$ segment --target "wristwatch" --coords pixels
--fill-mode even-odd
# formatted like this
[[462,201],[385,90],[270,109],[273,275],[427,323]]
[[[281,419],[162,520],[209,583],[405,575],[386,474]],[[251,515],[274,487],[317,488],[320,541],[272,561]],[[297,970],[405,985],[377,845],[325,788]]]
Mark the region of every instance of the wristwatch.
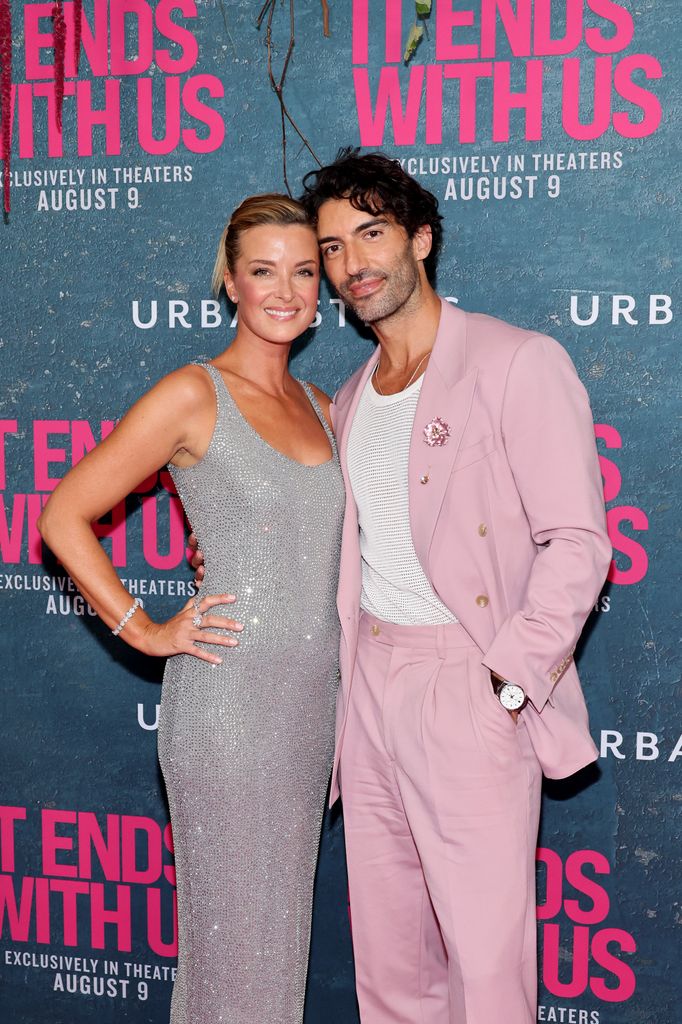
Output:
[[493,679],[494,691],[503,708],[509,711],[520,711],[525,705],[527,701],[527,697],[525,692],[521,686],[508,680],[497,680]]

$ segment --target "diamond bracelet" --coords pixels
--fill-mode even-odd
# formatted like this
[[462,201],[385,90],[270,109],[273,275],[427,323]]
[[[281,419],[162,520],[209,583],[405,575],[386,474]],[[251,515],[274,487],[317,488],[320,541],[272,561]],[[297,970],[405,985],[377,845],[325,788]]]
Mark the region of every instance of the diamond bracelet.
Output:
[[112,631],[113,636],[118,636],[128,622],[142,604],[141,600],[137,596],[134,600],[132,605],[124,615],[118,624]]

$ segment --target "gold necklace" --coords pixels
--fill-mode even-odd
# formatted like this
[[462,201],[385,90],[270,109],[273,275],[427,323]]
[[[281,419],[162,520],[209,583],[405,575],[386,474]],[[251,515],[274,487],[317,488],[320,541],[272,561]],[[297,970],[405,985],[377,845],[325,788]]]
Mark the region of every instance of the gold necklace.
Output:
[[[414,380],[419,369],[424,362],[431,353],[430,349],[421,359],[416,366],[412,374],[407,382],[400,391],[406,390]],[[378,378],[378,373],[380,366],[380,359],[379,359],[374,371],[375,382],[379,393],[382,397],[387,397],[382,390]]]

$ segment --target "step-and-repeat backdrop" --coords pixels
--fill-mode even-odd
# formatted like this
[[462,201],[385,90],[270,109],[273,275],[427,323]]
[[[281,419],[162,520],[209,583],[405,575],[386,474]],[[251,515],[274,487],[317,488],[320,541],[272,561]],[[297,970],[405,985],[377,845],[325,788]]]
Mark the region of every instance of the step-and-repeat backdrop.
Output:
[[[278,81],[292,38],[295,44],[284,80],[286,171],[294,193],[317,157],[326,163],[343,143],[384,149],[439,198],[446,225],[438,288],[449,300],[555,336],[568,349],[591,396],[614,559],[578,654],[600,761],[579,778],[547,787],[538,854],[538,927],[543,950],[539,1020],[579,1024],[674,1024],[679,1018],[679,891],[675,872],[681,752],[676,620],[681,550],[676,530],[679,436],[675,432],[675,200],[680,184],[673,123],[678,104],[670,81],[680,10],[676,0],[359,0],[247,0],[93,0],[39,3],[0,0],[0,78],[5,216],[1,236],[0,573],[2,712],[0,719],[0,1018],[9,1024],[167,1021],[176,945],[172,840],[155,751],[161,665],[137,655],[107,632],[41,544],[35,519],[60,477],[105,435],[130,403],[169,369],[222,351],[234,330],[230,311],[210,297],[209,280],[218,237],[230,211],[246,194],[283,188],[282,115],[267,67]],[[182,513],[169,476],[161,469],[97,526],[122,580],[154,616],[167,616],[193,593]],[[353,1024],[355,1012],[341,816],[325,821],[317,885],[307,1023]],[[372,350],[339,300],[323,285],[316,323],[295,350],[294,371],[332,392]]]

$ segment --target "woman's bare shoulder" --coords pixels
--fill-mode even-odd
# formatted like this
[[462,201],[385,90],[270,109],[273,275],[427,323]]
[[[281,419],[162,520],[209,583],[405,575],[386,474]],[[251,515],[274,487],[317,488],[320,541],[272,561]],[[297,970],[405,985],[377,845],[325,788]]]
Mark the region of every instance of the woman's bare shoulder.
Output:
[[150,393],[160,400],[171,403],[179,409],[192,409],[214,396],[214,385],[212,379],[202,366],[195,364],[188,364],[171,372],[162,378],[152,389]]

